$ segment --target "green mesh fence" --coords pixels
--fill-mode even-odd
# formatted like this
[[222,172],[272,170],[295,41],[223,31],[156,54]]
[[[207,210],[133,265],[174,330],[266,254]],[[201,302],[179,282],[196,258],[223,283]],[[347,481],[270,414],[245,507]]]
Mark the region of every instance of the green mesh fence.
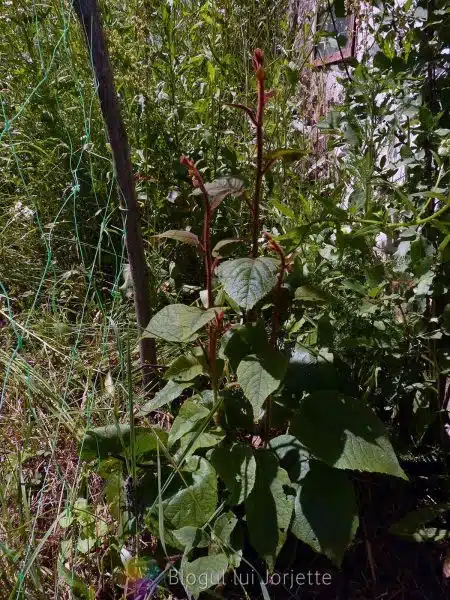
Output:
[[[4,470],[10,477],[2,495],[3,515],[0,533],[0,571],[11,587],[2,598],[46,597],[41,568],[49,547],[61,541],[61,536],[55,541],[59,515],[77,498],[79,486],[84,480],[82,463],[71,464],[70,476],[57,448],[67,437],[76,442],[91,423],[93,413],[103,422],[119,408],[102,403],[104,379],[112,353],[116,363],[115,377],[120,378],[122,355],[119,342],[132,312],[121,302],[120,279],[125,257],[111,158],[108,154],[87,57],[78,24],[67,2],[5,3],[0,12],[2,30],[0,80],[0,172],[1,255],[0,259],[1,377],[0,422],[6,450]],[[19,499],[19,507],[8,506],[7,496],[27,466],[27,442],[40,451],[46,451],[37,494]],[[9,431],[14,435],[23,434],[24,439],[5,441]],[[17,534],[24,552],[17,556],[10,546],[17,549]],[[48,488],[58,482],[57,496],[50,494]],[[18,402],[21,408],[20,415],[10,416]],[[56,582],[55,598],[62,594]],[[13,457],[17,460],[16,468],[9,466]],[[37,429],[42,443],[33,438]],[[13,418],[23,421],[20,428]]]

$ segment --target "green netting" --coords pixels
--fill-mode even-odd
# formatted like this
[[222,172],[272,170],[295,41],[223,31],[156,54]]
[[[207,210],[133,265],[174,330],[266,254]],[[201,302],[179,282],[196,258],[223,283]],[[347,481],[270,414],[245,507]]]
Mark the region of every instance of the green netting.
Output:
[[[54,485],[55,477],[60,479],[59,497],[53,498],[52,515],[57,517],[77,496],[77,489],[83,480],[81,463],[77,463],[66,482],[65,467],[57,450],[62,438],[72,437],[75,442],[90,424],[102,394],[102,381],[113,353],[120,363],[123,356],[118,345],[132,312],[120,302],[120,278],[125,259],[122,228],[118,213],[111,157],[105,152],[106,146],[88,62],[74,16],[66,2],[33,3],[33,10],[24,3],[6,3],[1,12],[0,131],[1,178],[0,183],[1,256],[0,273],[0,317],[2,321],[0,359],[2,365],[0,410],[6,420],[0,420],[9,461],[15,445],[19,469],[26,463],[27,443],[49,452],[41,475],[40,490],[33,498],[24,498],[21,507],[21,545],[25,550],[18,563],[20,570],[9,598],[43,594],[40,569],[35,568],[36,560],[55,533],[57,521],[47,523],[44,536],[41,522],[47,511],[48,485]],[[23,432],[29,438],[6,446],[7,426],[13,396],[22,395]],[[8,548],[12,533],[0,528],[1,548]],[[16,46],[17,64],[11,64],[11,43]],[[37,428],[45,439],[40,446],[33,438]],[[85,227],[93,208],[95,225]],[[105,178],[100,191],[94,183]],[[41,124],[33,122],[36,115],[42,115]],[[29,578],[33,591],[27,590]]]

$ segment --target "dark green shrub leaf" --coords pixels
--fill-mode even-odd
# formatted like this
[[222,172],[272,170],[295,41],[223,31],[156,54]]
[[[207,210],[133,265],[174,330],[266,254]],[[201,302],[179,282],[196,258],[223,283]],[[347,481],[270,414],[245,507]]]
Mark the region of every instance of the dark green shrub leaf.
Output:
[[199,431],[203,426],[203,422],[198,422],[195,426],[193,430],[183,436],[180,444],[180,448],[175,457],[176,458],[188,452],[191,455],[201,448],[210,448],[219,444],[223,439],[225,434],[220,428],[199,433]]
[[173,304],[165,307],[152,318],[144,333],[144,337],[157,337],[172,342],[186,342],[194,340],[197,337],[196,332],[202,328],[215,317],[216,313],[225,310],[222,308],[213,308],[206,310],[182,304]]
[[202,350],[200,349],[200,355],[197,356],[192,353],[180,356],[171,362],[164,376],[167,379],[173,380],[176,382],[190,382],[205,371],[205,362]]
[[142,406],[136,416],[145,416],[153,411],[162,407],[171,402],[180,396],[184,390],[190,387],[191,383],[180,383],[173,381],[169,381],[164,387],[164,388],[157,392],[153,398]]
[[286,372],[287,360],[281,353],[274,350],[271,352],[266,352],[263,356],[249,355],[240,362],[237,371],[237,379],[245,395],[252,405],[253,410],[254,420],[256,421],[260,418],[263,405],[268,396],[274,392],[279,386]]
[[217,479],[216,472],[208,461],[203,458],[197,456],[193,456],[188,459],[182,471],[192,473],[193,484],[178,492],[165,503],[164,512],[164,517],[170,524],[170,529],[178,529],[187,526],[201,527],[208,521],[216,509],[217,501]]
[[194,547],[202,548],[208,546],[209,540],[205,532],[200,528],[191,526],[186,526],[179,529],[173,530],[170,532],[173,537],[184,550],[186,554]]
[[287,471],[292,482],[298,482],[304,478],[309,471],[310,454],[300,443],[294,436],[285,434],[272,439],[269,443],[269,447],[277,456],[281,466]]
[[309,472],[301,482],[296,495],[294,507],[294,516],[291,529],[296,537],[307,544],[317,552],[322,553],[329,557],[336,565],[340,566],[346,549],[354,537],[359,524],[357,504],[353,486],[346,473],[329,467],[317,461],[313,461]]
[[198,598],[201,592],[218,585],[223,582],[225,573],[228,567],[228,557],[224,554],[212,554],[212,555],[199,558],[191,562],[183,561],[180,571],[181,579],[183,584],[186,589],[194,598]]
[[290,482],[287,472],[279,466],[276,456],[269,450],[257,450],[255,454],[257,466],[255,484],[251,493],[246,500],[245,504],[250,542],[258,553],[267,563],[270,570],[274,568],[276,558],[286,539],[288,529],[291,519],[293,508],[295,492]]
[[338,468],[383,473],[406,479],[406,475],[401,468],[394,451],[388,439],[383,425],[373,412],[360,400],[345,396],[331,390],[314,393],[302,400],[298,411],[292,423],[292,432],[305,447],[310,451],[312,455],[330,465]]
[[224,335],[221,342],[221,349],[220,356],[228,358],[232,370],[236,371],[240,361],[248,355],[253,354],[260,354],[272,349],[268,341],[264,324],[261,320],[254,323],[248,323],[243,326],[235,326]]
[[253,428],[253,410],[250,403],[245,397],[241,389],[234,387],[228,390],[224,390],[223,395],[223,401],[222,406],[218,414],[219,419],[219,423],[223,429],[230,431],[236,430],[251,431]]
[[332,389],[336,387],[337,383],[337,376],[335,367],[333,363],[334,356],[330,353],[322,350],[316,355],[304,348],[298,345],[294,350],[289,362],[286,375],[284,381],[284,394],[290,397],[294,396],[295,406],[298,406],[298,400],[301,396],[301,392],[306,391],[312,392],[321,389]]
[[216,538],[220,542],[225,545],[229,545],[231,535],[238,521],[236,516],[232,512],[224,513],[218,517],[214,524],[213,531],[213,538]]
[[178,415],[173,422],[168,439],[169,448],[171,446],[189,432],[193,430],[200,421],[204,422],[204,421],[208,416],[210,412],[207,408],[199,404],[192,400],[188,400],[181,407]]
[[212,541],[209,547],[209,554],[219,554],[225,552],[229,558],[230,566],[237,568],[241,561],[243,542],[244,542],[242,525],[238,524],[238,518],[231,512],[227,512],[220,515],[217,519],[214,524],[212,535]]
[[245,310],[250,310],[256,303],[267,295],[274,288],[277,278],[277,274],[279,266],[278,261],[269,257],[260,257],[256,259],[244,258],[226,261],[218,266],[217,274],[227,293],[239,306]]
[[[95,458],[102,460],[111,456],[118,455],[123,455],[130,450],[131,436],[130,426],[117,424],[101,427],[86,431],[84,438],[82,442],[80,455],[82,459],[87,460]],[[149,452],[156,452],[158,443],[167,444],[167,437],[168,435],[166,431],[155,427],[151,429],[142,427],[134,427],[135,445],[135,450],[136,454],[141,456]]]
[[218,474],[225,484],[230,494],[229,504],[237,505],[243,502],[249,495],[252,491],[255,483],[256,473],[256,461],[251,447],[238,442],[231,445],[222,445],[215,448],[211,455],[210,460]]

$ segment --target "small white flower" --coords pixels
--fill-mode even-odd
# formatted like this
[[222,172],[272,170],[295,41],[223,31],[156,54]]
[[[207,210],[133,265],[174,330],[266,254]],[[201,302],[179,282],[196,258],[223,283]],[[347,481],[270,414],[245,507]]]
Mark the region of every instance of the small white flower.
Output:
[[28,207],[24,205],[21,201],[17,201],[11,211],[15,220],[23,219],[29,221],[33,219],[34,215],[34,211]]
[[126,566],[128,562],[132,559],[132,555],[127,548],[123,547],[120,552],[120,557],[123,565]]

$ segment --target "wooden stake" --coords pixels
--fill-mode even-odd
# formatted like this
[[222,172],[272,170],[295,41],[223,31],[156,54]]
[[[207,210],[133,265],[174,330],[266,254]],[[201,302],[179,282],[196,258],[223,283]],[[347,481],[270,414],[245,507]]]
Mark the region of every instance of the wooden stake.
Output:
[[[133,284],[135,309],[139,336],[150,320],[150,299],[149,274],[145,259],[139,220],[139,214],[128,140],[114,83],[113,75],[97,0],[72,0],[73,6],[83,29],[97,85],[98,96],[112,151],[121,205],[123,212],[126,245]],[[140,355],[144,386],[147,386],[152,380],[152,365],[157,363],[155,340],[148,338],[140,339]]]

